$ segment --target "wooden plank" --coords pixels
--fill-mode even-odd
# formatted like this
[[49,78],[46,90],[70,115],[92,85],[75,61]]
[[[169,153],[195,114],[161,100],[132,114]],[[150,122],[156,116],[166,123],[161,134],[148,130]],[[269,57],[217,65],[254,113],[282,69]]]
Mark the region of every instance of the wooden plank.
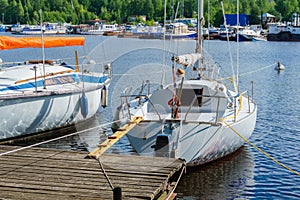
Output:
[[[72,172],[76,173],[76,171],[81,170],[85,174],[91,174],[100,173],[101,171],[99,164],[91,165],[84,167],[81,165],[75,165],[73,162],[68,165],[65,163],[61,164],[57,161],[54,162],[45,160],[41,161],[29,162],[21,162],[21,163],[14,161],[10,163],[6,161],[0,163],[4,170],[9,170],[15,171],[24,168],[28,166],[36,171],[45,170],[50,171],[54,170],[56,172],[61,172],[59,173],[68,172]],[[145,175],[149,176],[148,178],[163,177],[168,175],[168,172],[174,169],[169,167],[165,168],[163,167],[159,168],[150,166],[144,167],[143,166],[121,165],[117,166],[112,163],[104,165],[105,170],[110,173],[114,173],[131,174],[132,176],[136,176]],[[135,171],[136,167],[139,167],[139,171]],[[0,174],[4,172],[2,171]],[[117,164],[119,163],[114,163]]]
[[141,117],[135,117],[128,123],[127,123],[121,128],[117,131],[111,136],[109,136],[107,140],[103,141],[95,150],[88,154],[88,157],[91,158],[95,158],[97,159],[107,150],[114,144],[118,141],[128,132],[143,120],[143,118]]
[[96,199],[108,199],[110,198],[107,198],[112,196],[112,191],[103,191],[103,189],[101,193],[94,194],[90,193],[78,193],[74,192],[72,193],[68,193],[57,191],[47,191],[32,189],[25,189],[27,190],[22,189],[22,190],[11,187],[0,187],[1,194],[1,198],[8,199],[56,199],[54,200],[61,199],[87,199],[91,200]]
[[[20,151],[0,156],[0,165],[1,169],[0,176],[0,184],[1,198],[12,199],[96,199],[112,199],[113,193],[110,186],[103,173],[97,160],[93,159],[84,159],[86,152],[79,152],[49,149],[34,148]],[[125,156],[109,154],[103,154],[100,158],[107,174],[114,187],[122,187],[122,199],[154,199],[167,188],[169,179],[178,171],[184,167],[184,162],[179,160],[174,159],[132,156]],[[0,153],[6,152],[18,148],[10,146],[0,146]]]
[[[11,171],[9,172],[13,172],[13,176],[11,173],[7,174],[12,178],[15,176],[27,178],[33,175],[37,178],[41,177],[44,178],[50,177],[55,178],[57,175],[61,180],[66,179],[68,179],[71,172],[65,172],[63,173],[59,171],[51,170],[47,170],[47,173],[37,173],[37,170],[30,168],[29,170],[23,169],[22,169],[15,171]],[[109,174],[110,178],[116,181],[121,181],[125,179],[128,182],[132,181],[135,182],[142,182],[141,179],[147,179],[147,183],[159,183],[166,179],[163,177],[156,176],[158,177],[156,177],[144,175],[142,176],[134,174],[121,174],[116,172],[112,173],[108,172],[106,173]],[[79,175],[76,174],[77,172],[75,172],[71,175],[75,174],[73,177],[72,175],[72,180],[83,180],[87,179],[91,181],[92,182],[97,176],[97,174],[91,173],[90,174],[82,173]],[[99,176],[103,176],[103,173],[101,172]],[[6,173],[1,172],[2,175]],[[97,180],[97,182],[101,181],[102,180]],[[106,182],[106,180],[103,181]]]

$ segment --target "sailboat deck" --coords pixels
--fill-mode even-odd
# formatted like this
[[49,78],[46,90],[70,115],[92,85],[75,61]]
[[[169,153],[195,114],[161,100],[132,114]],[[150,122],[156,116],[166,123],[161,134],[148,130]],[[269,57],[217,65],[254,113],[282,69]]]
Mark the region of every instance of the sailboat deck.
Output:
[[[176,119],[172,118],[171,114],[163,114],[159,115],[155,113],[149,113],[145,116],[143,116],[144,121],[163,121],[161,120],[170,121],[175,121],[184,120],[185,122],[192,123],[207,123],[212,124],[210,123],[215,123],[216,115],[216,113],[188,113],[186,116],[186,113],[179,113],[179,118]],[[159,117],[160,115],[160,119]]]
[[150,112],[143,116],[143,121],[150,121],[155,122],[155,121],[159,122],[164,121],[178,121],[183,120],[185,124],[186,123],[199,123],[215,125],[220,125],[220,118],[226,119],[226,121],[233,121],[236,116],[235,120],[239,120],[249,115],[249,113],[254,111],[255,107],[251,102],[250,105],[246,102],[244,102],[244,103],[239,111],[236,110],[237,113],[235,117],[233,109],[227,109],[225,113],[224,112],[222,116],[218,116],[217,112],[179,112],[178,114],[179,118],[173,119],[171,113],[162,114],[158,114],[154,112]]

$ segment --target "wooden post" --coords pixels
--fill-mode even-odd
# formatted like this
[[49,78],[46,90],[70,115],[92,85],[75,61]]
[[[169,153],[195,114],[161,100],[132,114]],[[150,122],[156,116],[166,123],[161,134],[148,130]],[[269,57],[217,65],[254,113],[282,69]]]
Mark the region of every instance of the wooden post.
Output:
[[76,63],[76,67],[75,71],[78,72],[79,72],[79,68],[78,57],[78,53],[76,49],[75,54]]
[[115,187],[113,190],[113,200],[121,200],[122,198],[122,191],[120,187]]

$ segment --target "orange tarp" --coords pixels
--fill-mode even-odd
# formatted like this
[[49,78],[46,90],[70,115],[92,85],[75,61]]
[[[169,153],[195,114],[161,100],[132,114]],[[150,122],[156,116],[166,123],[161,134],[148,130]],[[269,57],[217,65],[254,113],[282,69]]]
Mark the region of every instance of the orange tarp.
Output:
[[[41,37],[16,37],[4,36],[0,36],[0,50],[4,50],[20,48],[42,48],[42,41]],[[54,37],[44,37],[44,47],[47,48],[53,47],[74,46],[83,46],[84,44],[84,37],[64,37],[62,36],[56,37],[52,36]]]

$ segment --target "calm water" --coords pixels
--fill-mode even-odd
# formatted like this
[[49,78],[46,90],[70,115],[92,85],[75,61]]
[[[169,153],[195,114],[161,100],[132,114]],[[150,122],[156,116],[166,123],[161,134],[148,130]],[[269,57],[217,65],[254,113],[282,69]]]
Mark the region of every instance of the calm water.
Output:
[[[250,81],[254,81],[254,99],[258,105],[258,115],[256,128],[250,140],[254,144],[284,164],[300,173],[300,106],[299,102],[300,92],[300,43],[272,42],[246,42],[239,44],[239,56],[240,90],[250,89]],[[176,191],[180,199],[300,199],[300,177],[278,165],[249,145],[245,146],[235,153],[220,160],[189,171],[181,180]],[[114,76],[110,89],[110,106],[106,109],[101,111],[97,117],[82,125],[75,125],[77,131],[90,127],[94,127],[112,121],[112,115],[114,108],[120,103],[119,94],[127,87],[132,86],[134,91],[144,80],[152,80],[156,83],[160,83],[161,77],[162,61],[164,56],[169,58],[172,54],[164,53],[161,49],[163,48],[171,52],[180,53],[194,51],[194,41],[184,41],[171,43],[166,42],[164,46],[162,41],[156,40],[119,39],[113,37],[89,36],[86,40],[86,49],[72,47],[46,50],[46,58],[50,59],[63,57],[70,58],[69,62],[74,63],[74,49],[78,49],[80,56],[84,53],[97,62],[113,61]],[[99,142],[105,139],[106,135],[111,133],[109,126],[104,126],[45,146],[50,147],[80,150],[89,150],[95,148]],[[223,70],[230,74],[231,62],[228,51],[229,47],[226,41],[205,41],[204,45],[216,62],[223,66]],[[4,62],[19,61],[30,59],[41,59],[41,53],[40,49],[19,49],[21,50],[0,51],[0,57]],[[127,140],[124,138],[109,151],[112,153],[135,154]],[[280,73],[274,70],[274,66],[268,66],[278,61],[286,65],[286,70]],[[232,42],[230,46],[232,53],[234,66],[236,62],[236,43]],[[171,75],[167,66],[167,76]],[[171,65],[168,60],[165,65]]]

